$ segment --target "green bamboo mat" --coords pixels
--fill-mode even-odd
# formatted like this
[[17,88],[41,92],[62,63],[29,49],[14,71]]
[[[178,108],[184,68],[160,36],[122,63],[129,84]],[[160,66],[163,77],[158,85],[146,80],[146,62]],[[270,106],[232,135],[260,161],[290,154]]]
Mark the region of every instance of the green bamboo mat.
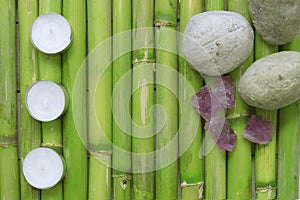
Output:
[[[248,1],[242,0],[111,0],[0,0],[0,129],[0,199],[44,200],[127,199],[212,199],[295,199],[300,198],[299,160],[300,128],[299,102],[273,112],[250,108],[237,94],[235,107],[227,112],[227,116],[237,136],[237,144],[233,152],[222,151],[215,147],[205,155],[201,154],[202,144],[206,136],[203,122],[190,105],[190,97],[204,85],[202,78],[181,55],[181,40],[185,25],[193,15],[210,10],[227,10],[240,13],[251,23],[248,10]],[[35,120],[28,113],[25,106],[25,94],[28,87],[38,80],[50,80],[63,84],[69,95],[70,103],[65,115],[52,122],[42,123]],[[37,147],[41,146],[53,148],[65,159],[66,173],[63,180],[53,188],[45,190],[35,189],[27,183],[21,170],[24,159],[28,152]],[[61,54],[53,55],[46,55],[33,48],[30,39],[30,28],[35,18],[46,12],[53,12],[61,14],[68,20],[72,28],[72,43],[69,49]],[[274,137],[269,145],[255,145],[243,139],[241,135],[249,115],[254,113],[273,120],[276,127]],[[283,50],[300,51],[300,35],[295,41],[283,46],[270,45],[264,42],[256,32],[253,52],[245,62],[230,74],[236,86],[243,72],[256,60],[269,54]]]

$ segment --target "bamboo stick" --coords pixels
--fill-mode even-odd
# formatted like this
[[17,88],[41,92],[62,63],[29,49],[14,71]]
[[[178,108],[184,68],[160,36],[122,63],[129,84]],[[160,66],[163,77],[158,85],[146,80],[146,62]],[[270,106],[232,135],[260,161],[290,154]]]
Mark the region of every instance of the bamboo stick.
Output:
[[299,135],[298,137],[299,129],[299,103],[298,101],[290,105],[285,108],[279,110],[279,115],[278,152],[278,194],[277,199],[298,199],[299,181]]
[[[299,131],[300,124],[299,105],[300,101],[298,101],[286,107],[279,110],[278,133],[278,177],[277,184],[278,190],[277,199],[295,199],[299,198],[299,152],[299,146],[300,142]],[[300,35],[294,41],[286,45],[284,45],[283,50],[287,50],[300,51]]]
[[[237,136],[236,146],[232,152],[228,153],[227,160],[227,199],[252,199],[252,163],[251,143],[242,137],[242,133],[246,126],[247,121],[249,113],[249,108],[247,104],[241,99],[237,90],[239,80],[241,76],[245,71],[253,62],[254,58],[253,51],[249,56],[247,60],[239,67],[235,70],[229,74],[235,82],[235,86],[236,90],[235,95],[235,104],[232,109],[228,109],[227,116],[229,119],[231,126],[235,132]],[[228,0],[228,10],[240,13],[242,15],[251,23],[248,8],[248,2],[241,0]]]
[[[199,155],[199,151],[201,148],[202,142],[201,144],[202,136],[201,124],[200,122],[194,138],[194,139],[190,147],[184,153],[180,158],[180,167],[181,195],[181,199],[185,200],[189,200],[200,199],[203,197],[203,188],[202,159]],[[179,84],[179,99],[183,101],[191,101],[191,97],[183,91],[186,91],[187,83],[191,85],[195,91],[195,93],[201,88],[202,84],[202,79],[199,73],[193,69],[191,65],[189,65],[187,61],[180,57],[179,62],[179,68],[180,74],[184,77],[186,82],[182,82],[185,84]],[[186,25],[188,21],[192,16],[201,12],[202,10],[202,2],[198,0],[194,0],[190,1],[186,0],[180,2],[180,32],[183,33]],[[192,134],[191,130],[186,132],[179,132],[179,150],[180,154],[183,153],[183,149],[185,138],[190,138]],[[191,121],[196,119],[200,119],[199,115],[194,112],[192,106],[187,107],[181,107],[182,112],[193,113]],[[180,52],[181,50],[181,43],[180,45]],[[184,108],[187,111],[183,111]],[[178,122],[181,124],[181,121]]]
[[[88,199],[111,199],[111,157],[112,147],[110,142],[112,137],[112,115],[111,111],[112,99],[111,95],[112,89],[112,68],[103,63],[110,63],[112,54],[110,41],[105,43],[106,45],[102,47],[102,42],[111,37],[111,2],[108,0],[93,0],[88,2],[88,51],[90,54],[94,48],[96,52],[101,48],[101,53],[97,53],[97,56],[88,56],[89,92],[89,142],[91,157],[90,155],[89,170],[89,176]],[[102,70],[107,70],[98,78],[93,75],[98,73]],[[93,116],[94,111],[96,115],[96,122],[93,122]],[[97,126],[98,122],[102,131],[98,131]],[[96,45],[100,45],[98,49]],[[96,103],[90,103],[94,101]]]
[[16,11],[16,0],[2,0],[1,3],[0,12],[2,15],[0,19],[0,26],[3,31],[0,36],[0,109],[0,184],[0,197],[3,199],[12,199],[10,200],[20,199],[19,174],[18,162],[17,131],[17,109],[16,101],[17,96],[16,93],[17,88],[16,73]]
[[[269,144],[263,145],[256,145],[255,154],[255,166],[256,188],[256,199],[274,199],[276,195],[276,137],[275,133],[273,137]],[[255,59],[257,60],[269,54],[274,53],[278,51],[278,47],[276,46],[267,44],[256,32],[255,34]],[[256,114],[266,119],[270,120],[274,123],[274,127],[277,127],[277,110],[269,111],[264,110],[260,109],[256,109]]]
[[[61,85],[61,55],[59,54],[49,55],[39,52],[39,80],[50,80],[55,82]],[[50,122],[42,122],[42,146],[51,148],[57,152],[62,155],[62,122],[61,117],[55,120]],[[62,0],[39,0],[39,13],[40,15],[45,13],[52,12],[56,13],[61,14],[62,6]],[[44,200],[49,199],[58,200],[63,199],[63,185],[61,181],[57,185],[52,188],[45,190],[41,190],[41,198]]]
[[[79,134],[80,134],[75,127],[73,113],[81,111],[81,114],[85,120],[85,101],[81,108],[75,108],[79,110],[73,111],[72,104],[74,100],[73,98],[83,98],[81,97],[72,97],[76,75],[81,65],[85,58],[86,46],[85,38],[86,28],[86,2],[83,0],[63,0],[63,15],[69,22],[72,28],[72,33],[73,37],[72,44],[68,50],[68,51],[63,54],[62,82],[70,97],[70,105],[63,118],[63,145],[64,143],[63,153],[67,170],[64,181],[64,199],[68,200],[79,199],[87,199],[87,162],[86,149],[80,139]],[[82,94],[84,97],[85,100],[85,94]],[[82,123],[84,124],[84,119]]]
[[205,11],[221,10],[224,10],[225,8],[225,1],[223,0],[204,0],[205,2]]
[[[29,114],[26,108],[25,103],[25,96],[27,88],[31,85],[38,80],[38,54],[37,50],[33,47],[30,41],[30,29],[33,22],[38,15],[38,0],[25,0],[23,1],[18,1],[19,25],[19,32],[20,70],[20,137],[20,157],[21,161],[20,165],[20,169],[22,169],[22,164],[25,157],[32,149],[40,146],[41,140],[41,123],[33,119]],[[26,181],[24,177],[22,171],[20,176],[21,194],[21,199],[40,199],[40,191],[30,186]]]
[[[215,144],[214,146],[209,152],[205,152],[206,156],[205,157],[205,199],[226,199],[226,151],[222,151],[218,149],[218,148]],[[206,11],[217,10],[224,10],[224,1],[222,0],[206,0],[205,3],[205,7]],[[206,133],[206,137],[210,138],[206,138],[206,142],[208,142],[204,145],[210,146],[212,146],[208,144],[215,141],[207,135],[207,131],[205,131]],[[211,84],[209,83],[205,83],[209,85]]]
[[[117,113],[122,116],[122,124],[126,125],[126,128],[118,126],[115,120],[113,122],[113,169],[113,199],[131,199],[131,153],[130,155],[131,149],[131,118],[126,115],[126,113]],[[131,53],[129,52],[121,57],[121,48],[126,47],[131,51],[131,40],[129,39],[119,40],[116,35],[113,39],[113,57],[117,58],[113,63],[113,88],[115,88],[118,82],[125,74],[131,70]],[[125,36],[130,36],[131,22],[131,0],[123,1],[113,0],[113,35],[121,34]],[[131,92],[131,77],[127,79],[125,85],[121,85],[120,93],[113,97],[113,108],[120,111],[120,108],[125,107],[131,111],[131,102],[129,106],[127,101],[124,97],[129,89]],[[120,148],[126,153],[120,153],[116,148]],[[128,129],[130,132],[126,132]]]
[[1,198],[6,199],[16,200],[20,199],[20,193],[19,174],[18,176],[19,171],[18,166],[18,159],[17,155],[18,155],[16,142],[17,144],[17,137],[15,136],[6,136],[8,135],[2,136],[1,134],[1,139],[0,156],[1,160],[0,165],[0,187],[1,185],[0,192]]
[[[178,171],[177,153],[178,145],[178,139],[177,135],[178,127],[178,106],[177,100],[178,90],[174,95],[170,89],[170,87],[178,85],[178,77],[171,72],[161,69],[163,67],[171,68],[177,71],[178,70],[177,59],[177,55],[169,51],[177,52],[176,25],[177,27],[177,10],[178,0],[166,0],[162,1],[155,0],[155,27],[156,67],[156,103],[165,109],[166,115],[163,115],[157,112],[156,115],[156,122],[160,122],[167,118],[163,128],[156,136],[156,164],[157,168],[156,175],[156,199],[177,199],[178,193],[178,178],[176,175]],[[157,151],[173,141],[175,141],[173,147],[171,147],[172,151],[167,154],[162,151]],[[171,158],[176,158],[173,162],[168,163],[169,165],[160,169],[161,161],[163,162]],[[160,85],[160,83],[164,83],[166,79],[170,85]]]
[[227,168],[227,199],[252,199],[252,171],[251,144],[248,140],[243,139],[241,135],[245,128],[247,123],[248,117],[240,117],[238,118],[230,120],[230,124],[233,129],[237,135],[237,139],[236,144],[232,152],[228,153]]
[[[132,35],[134,52],[133,53],[133,88],[139,88],[132,94],[132,116],[133,124],[138,125],[132,127],[132,149],[133,155],[132,159],[133,179],[133,199],[154,199],[154,157],[153,153],[154,147],[154,139],[153,135],[154,131],[153,113],[149,111],[152,105],[153,106],[154,95],[153,91],[154,71],[154,55],[153,57],[154,32],[151,28],[153,27],[153,0],[134,0],[132,3],[132,18],[133,30]],[[144,157],[142,153],[149,153],[150,157]],[[143,67],[143,72],[139,71],[137,67]],[[138,29],[148,27],[151,29],[149,30]],[[142,49],[135,49],[139,47]],[[146,138],[140,138],[144,136]]]

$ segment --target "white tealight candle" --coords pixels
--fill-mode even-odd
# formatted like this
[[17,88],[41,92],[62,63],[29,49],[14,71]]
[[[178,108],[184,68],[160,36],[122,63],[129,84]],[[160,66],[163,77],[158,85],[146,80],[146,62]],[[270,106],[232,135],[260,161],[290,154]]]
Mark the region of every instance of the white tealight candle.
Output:
[[45,122],[52,121],[56,119],[62,115],[66,109],[67,105],[67,96],[65,91],[63,87],[51,81],[43,80],[35,83],[27,90],[26,97],[26,106],[28,111],[31,116],[37,120]]
[[52,187],[56,185],[63,178],[64,174],[64,162],[60,155],[53,150],[48,148],[36,148],[28,153],[25,158],[23,162],[23,173],[26,180],[30,185],[36,188],[41,189],[47,189]]
[[31,39],[32,43],[36,48],[42,52],[49,54],[53,54],[61,52],[69,46],[71,42],[71,29],[70,25],[66,19],[62,16],[58,14],[54,13],[45,13],[47,14],[40,15],[33,23],[31,30]]

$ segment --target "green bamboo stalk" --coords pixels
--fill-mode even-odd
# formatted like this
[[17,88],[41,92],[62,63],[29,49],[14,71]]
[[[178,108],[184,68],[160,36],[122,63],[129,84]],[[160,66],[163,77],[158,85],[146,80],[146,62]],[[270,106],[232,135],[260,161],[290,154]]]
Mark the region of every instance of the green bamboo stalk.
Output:
[[[239,67],[235,70],[229,74],[234,81],[236,90],[235,93],[235,104],[232,109],[228,109],[227,116],[233,129],[237,136],[236,146],[232,152],[228,153],[227,160],[227,199],[251,199],[252,195],[252,174],[251,143],[243,138],[242,135],[243,130],[245,129],[249,113],[249,108],[247,104],[241,99],[237,90],[239,81],[241,76],[249,66],[253,63],[254,57],[253,50],[252,52],[244,63]],[[241,0],[228,0],[228,10],[231,11],[240,13],[242,15],[251,23],[248,8],[248,2]]]
[[[153,0],[134,0],[132,3],[132,19],[133,29],[132,36],[134,49],[140,46],[142,49],[133,50],[133,88],[139,88],[132,94],[132,122],[138,125],[132,127],[132,152],[134,153],[132,158],[133,180],[133,195],[134,199],[154,199],[154,172],[152,171],[154,168],[154,155],[147,157],[138,157],[134,155],[141,155],[144,153],[154,153],[154,139],[153,135],[154,131],[153,113],[149,111],[152,105],[153,106],[154,95],[153,91],[154,71],[154,60],[153,53],[154,35],[153,30],[145,31],[137,28],[153,27]],[[140,131],[137,126],[142,128],[149,127],[144,131]],[[136,68],[143,67],[143,71],[139,72]],[[140,138],[139,135],[147,135],[150,137]],[[144,172],[148,167],[151,172]]]
[[[41,140],[41,123],[33,119],[29,114],[26,108],[25,103],[25,99],[26,91],[32,84],[38,80],[38,53],[36,49],[32,46],[30,39],[30,32],[31,26],[33,22],[38,15],[38,0],[25,0],[23,1],[18,1],[19,17],[19,30],[20,72],[20,139],[20,158],[21,160],[20,169],[22,169],[22,164],[25,157],[32,149],[40,146]],[[26,181],[21,170],[20,180],[21,188],[21,199],[27,200],[28,199],[40,199],[40,191],[30,186]]]
[[[97,51],[102,50],[97,56],[89,56],[88,60],[89,64],[88,68],[89,78],[89,121],[90,119],[89,128],[89,142],[91,157],[90,155],[89,170],[89,176],[88,199],[111,199],[111,157],[112,147],[110,143],[112,136],[112,115],[111,111],[112,99],[111,95],[112,89],[112,68],[102,64],[105,63],[110,63],[112,54],[110,41],[106,43],[105,47],[100,44],[111,36],[111,2],[108,0],[92,0],[88,2],[88,51],[90,54],[94,48]],[[94,77],[93,75],[98,73],[106,67],[108,67],[97,83],[99,77]],[[94,123],[92,115],[96,112],[96,119],[97,123]],[[101,134],[97,129],[97,124],[99,124],[102,130]],[[94,104],[90,103],[95,100]],[[100,45],[99,49],[96,45]]]
[[[272,139],[268,144],[264,145],[256,145],[255,154],[255,166],[256,188],[256,199],[274,199],[276,195],[276,138],[277,116],[277,110],[269,111],[264,110],[260,109],[256,109],[256,114],[266,119],[271,120],[274,124],[275,133]],[[278,51],[278,47],[274,45],[267,44],[256,32],[255,35],[255,59],[257,60],[269,54],[274,53]]]
[[[202,199],[203,195],[203,188],[202,159],[199,155],[199,151],[201,148],[202,142],[201,144],[202,136],[201,124],[200,122],[197,131],[195,137],[190,147],[184,153],[180,158],[180,168],[181,190],[181,199],[186,200],[191,200]],[[187,96],[189,95],[184,92],[186,90],[187,84],[190,84],[195,91],[196,92],[201,88],[202,84],[202,79],[199,73],[193,69],[191,65],[187,61],[180,57],[179,64],[179,69],[180,73],[185,79],[187,83],[183,84],[179,84],[179,99],[186,101],[191,101],[191,96]],[[198,0],[192,0],[190,1],[186,0],[180,2],[180,32],[183,33],[186,25],[188,21],[192,16],[201,12],[202,10],[202,2]],[[180,132],[179,139],[179,150],[182,154],[182,147],[186,137],[190,138],[192,133],[190,131],[186,132]],[[196,119],[200,116],[194,112],[192,106],[179,108],[184,112],[194,113],[193,118]],[[182,110],[186,108],[186,111]],[[181,44],[180,49],[181,51]]]
[[[119,127],[115,121],[113,121],[113,168],[113,199],[131,199],[131,157],[129,152],[131,152],[131,132],[126,132],[126,130],[131,130],[131,119],[124,113],[117,113],[122,116],[123,123],[127,126],[124,130]],[[120,40],[114,37],[113,42],[113,56],[117,58],[113,63],[113,88],[117,86],[118,81],[128,72],[130,72],[131,68],[131,53],[129,52],[121,57],[121,49],[124,47],[131,49],[131,40],[129,39]],[[121,34],[130,36],[129,31],[131,28],[131,0],[126,0],[122,1],[114,0],[113,3],[113,35]],[[131,78],[127,78],[125,84],[120,86],[121,88],[119,93],[113,99],[113,109],[121,110],[118,108],[127,107],[131,111],[131,105],[128,106],[127,100],[124,98],[126,91],[131,90]],[[116,149],[117,147],[122,149],[126,153],[121,153]],[[119,166],[123,166],[120,170]]]
[[[178,164],[177,160],[178,152],[177,153],[178,145],[178,139],[177,135],[178,127],[178,111],[177,100],[178,90],[174,95],[170,89],[170,87],[178,85],[178,77],[171,72],[161,69],[161,67],[167,67],[178,71],[177,56],[175,53],[170,53],[170,51],[177,52],[177,35],[176,31],[177,21],[177,10],[178,0],[155,0],[155,23],[156,65],[156,103],[165,109],[166,115],[163,115],[157,112],[156,115],[156,121],[160,122],[167,118],[163,128],[156,136],[156,151],[168,145],[171,141],[175,141],[173,147],[171,147],[172,151],[167,154],[160,150],[160,153],[156,153],[156,166],[158,166],[156,173],[156,199],[177,199],[178,193],[178,178],[176,175],[178,172]],[[175,158],[175,162],[169,163],[169,165],[161,169],[159,161],[165,161],[171,158]],[[167,80],[170,85],[159,85]]]
[[[205,157],[205,199],[226,199],[226,151],[219,150],[217,146],[215,144],[214,146],[209,152],[205,152],[206,156]],[[224,1],[222,0],[206,0],[205,3],[205,7],[206,11],[217,10],[224,10]],[[213,139],[209,137],[207,131],[205,131],[206,133],[206,137],[208,137],[206,140],[207,143],[204,145],[210,146],[209,144]],[[209,85],[211,83],[205,83]]]
[[113,175],[113,195],[114,199],[127,199],[129,200],[131,197],[131,192],[130,188],[131,184],[131,176],[125,176],[124,173],[121,175]]
[[[219,149],[211,135],[206,129],[205,132],[205,152],[204,150],[205,156],[205,182],[204,186],[205,195],[205,199],[212,199],[210,200],[219,199],[226,199],[226,151],[222,150]],[[212,82],[207,81],[207,77],[205,80],[207,85],[208,85],[212,88],[214,88]],[[221,111],[220,116],[224,116],[225,113]],[[216,77],[213,77],[212,80],[216,81]]]
[[[299,113],[300,113],[299,107],[300,101],[298,101],[286,107],[279,110],[278,133],[278,177],[277,184],[278,190],[277,199],[298,199],[299,187],[299,153],[300,136],[299,138],[300,117]],[[294,41],[286,45],[284,45],[283,49],[286,50],[300,51],[300,35]]]
[[[69,22],[72,28],[72,36],[73,34],[72,44],[68,50],[63,55],[62,82],[70,97],[70,105],[63,118],[63,145],[64,143],[63,153],[67,170],[64,181],[64,200],[83,199],[87,198],[87,155],[86,149],[79,137],[79,133],[75,127],[73,115],[73,109],[72,105],[74,98],[83,98],[81,97],[72,97],[76,75],[81,65],[85,58],[86,46],[85,38],[86,28],[86,1],[82,0],[63,0],[63,14]],[[85,121],[85,102],[84,102],[81,109],[80,107],[81,113]]]
[[278,152],[278,194],[277,199],[298,199],[299,181],[299,128],[299,103],[298,101],[284,108],[279,110],[279,115]]
[[16,0],[2,0],[1,2],[0,12],[2,15],[0,19],[0,26],[3,31],[0,36],[0,128],[1,126],[0,133],[0,197],[3,199],[8,199],[15,200],[20,199],[19,176],[17,138],[17,112],[16,97],[17,99],[16,91],[17,87],[16,74],[16,23]]
[[227,162],[227,199],[251,199],[252,195],[252,171],[251,144],[250,142],[242,138],[242,133],[245,129],[248,117],[241,117],[230,120],[230,124],[234,131],[237,135],[237,139],[236,144],[232,152],[228,153]]
[[205,10],[207,11],[220,10],[224,10],[225,6],[225,4],[224,0],[204,0],[205,2]]
[[[50,80],[55,82],[61,85],[61,54],[49,55],[45,54],[39,51],[39,80]],[[62,156],[62,122],[61,118],[60,118],[50,122],[42,122],[42,146],[51,148],[57,151]],[[50,12],[61,14],[62,6],[62,0],[39,0],[39,15]],[[52,188],[45,190],[41,190],[41,199],[45,200],[48,199],[58,200],[63,199],[63,185],[61,181],[57,185]]]

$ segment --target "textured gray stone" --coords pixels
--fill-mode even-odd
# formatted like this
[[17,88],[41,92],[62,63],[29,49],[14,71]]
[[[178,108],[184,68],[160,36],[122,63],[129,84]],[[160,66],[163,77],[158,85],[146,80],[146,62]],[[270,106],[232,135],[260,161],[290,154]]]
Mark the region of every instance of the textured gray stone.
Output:
[[183,39],[182,50],[185,57],[193,66],[197,70],[201,73],[211,76],[217,76],[222,75],[231,71],[238,67],[249,55],[253,47],[254,34],[252,28],[246,19],[241,15],[237,13],[225,11],[210,11],[195,15],[190,19],[185,28]]
[[239,94],[245,101],[247,103],[252,106],[268,110],[272,110],[281,108],[290,104],[294,102],[300,98],[300,52],[288,51],[282,51],[284,52],[275,53],[258,60],[250,66],[247,70],[242,76],[239,82],[238,89]]
[[287,43],[291,41],[296,38],[300,31],[300,0],[249,0],[249,9],[251,18],[253,22],[255,28],[262,37],[266,41],[271,44],[282,45]]

